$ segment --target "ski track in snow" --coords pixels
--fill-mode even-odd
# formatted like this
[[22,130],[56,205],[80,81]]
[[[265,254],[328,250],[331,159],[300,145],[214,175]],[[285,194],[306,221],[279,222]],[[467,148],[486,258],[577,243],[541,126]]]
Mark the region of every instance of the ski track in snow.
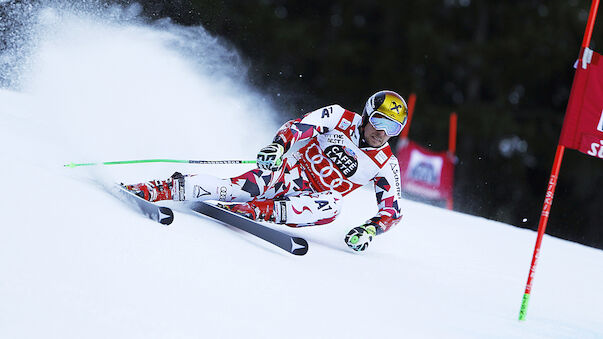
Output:
[[[267,99],[234,75],[245,71],[236,58],[220,63],[223,55],[237,55],[199,29],[186,29],[168,23],[153,25],[138,21],[107,20],[107,12],[85,15],[50,8],[40,12],[30,53],[20,72],[20,90],[0,89],[0,174],[3,179],[2,220],[0,227],[0,338],[350,338],[603,338],[603,251],[545,236],[526,321],[518,323],[517,318],[536,236],[535,232],[410,201],[403,202],[403,222],[386,234],[376,238],[365,253],[351,253],[342,241],[346,232],[376,213],[372,188],[358,190],[345,198],[341,216],[331,225],[294,229],[278,225],[270,226],[308,239],[309,254],[298,258],[246,233],[176,209],[174,223],[167,228],[145,218],[106,192],[103,187],[114,182],[134,182],[166,177],[176,170],[187,173],[204,172],[225,177],[239,174],[252,167],[154,164],[64,169],[64,163],[152,158],[213,159],[250,159],[273,135],[281,121]],[[113,8],[119,13],[133,10]]]

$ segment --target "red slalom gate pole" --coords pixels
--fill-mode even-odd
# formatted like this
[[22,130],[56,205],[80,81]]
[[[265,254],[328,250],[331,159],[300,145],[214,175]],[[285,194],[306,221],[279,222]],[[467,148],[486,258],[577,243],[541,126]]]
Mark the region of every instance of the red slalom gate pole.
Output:
[[401,133],[400,136],[401,139],[406,139],[408,136],[411,123],[414,111],[416,100],[416,96],[413,92],[409,95],[408,102],[408,114],[407,123],[405,127]]
[[452,112],[450,116],[449,123],[449,154],[454,155],[456,151],[457,128],[457,114],[456,112]]
[[541,244],[546,228],[557,182],[565,147],[562,145],[558,145],[550,177],[544,202],[538,228],[538,233],[532,259],[528,278],[521,306],[519,317],[521,321],[525,320],[534,276],[536,267],[539,257]]
[[[449,123],[449,138],[448,155],[453,159],[454,159],[456,151],[457,127],[457,112],[452,112],[450,116]],[[453,211],[453,198],[452,194],[446,200],[446,208]],[[453,164],[454,167],[454,161]]]
[[587,26],[585,30],[585,33],[583,38],[582,47],[583,48],[589,47],[596,18],[598,8],[599,4],[599,0],[593,0],[591,3],[591,9],[590,7],[589,17],[587,22]]
[[[565,150],[565,146],[558,144],[550,177],[538,227],[538,233],[526,286],[519,315],[519,321],[525,321],[530,295],[536,268],[540,254],[540,249],[542,240],[545,233],[546,227],[548,220],[560,169],[563,156]],[[599,0],[592,0],[591,6],[580,53],[582,54],[585,48],[589,47],[599,4]]]

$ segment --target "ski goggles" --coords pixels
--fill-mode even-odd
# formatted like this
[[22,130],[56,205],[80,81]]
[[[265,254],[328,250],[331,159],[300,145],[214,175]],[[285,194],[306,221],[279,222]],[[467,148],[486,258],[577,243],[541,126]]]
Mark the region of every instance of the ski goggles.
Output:
[[403,124],[399,122],[386,117],[378,111],[374,111],[369,117],[369,121],[373,127],[377,130],[381,130],[385,131],[386,135],[391,136],[397,136],[401,132],[403,128]]

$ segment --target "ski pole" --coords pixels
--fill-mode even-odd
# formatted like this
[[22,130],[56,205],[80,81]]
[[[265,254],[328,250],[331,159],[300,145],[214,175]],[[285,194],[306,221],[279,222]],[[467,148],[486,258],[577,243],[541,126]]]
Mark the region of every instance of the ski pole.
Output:
[[188,160],[166,159],[147,159],[143,160],[136,160],[116,161],[93,163],[75,163],[71,162],[63,166],[71,168],[85,166],[108,165],[128,164],[149,163],[177,163],[200,164],[253,164],[257,162],[254,160]]

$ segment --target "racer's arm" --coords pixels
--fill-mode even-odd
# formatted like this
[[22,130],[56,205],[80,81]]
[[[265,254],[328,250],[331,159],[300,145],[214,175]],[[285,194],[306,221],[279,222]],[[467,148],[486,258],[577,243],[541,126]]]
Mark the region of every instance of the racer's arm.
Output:
[[345,111],[340,105],[331,105],[316,110],[305,115],[304,117],[288,121],[278,130],[273,142],[279,144],[284,147],[285,152],[289,150],[293,144],[299,141],[308,139],[320,134],[328,132],[330,129],[334,129]]
[[373,180],[375,185],[376,198],[379,210],[377,214],[362,225],[354,228],[348,232],[345,238],[346,244],[355,251],[363,251],[368,247],[374,236],[378,235],[387,231],[399,222],[402,216],[400,209],[401,191],[401,184],[399,164],[396,158],[392,156],[385,165],[378,173]]
[[376,236],[387,231],[401,220],[402,216],[400,208],[401,194],[401,178],[398,160],[393,155],[386,165],[382,168],[374,179],[375,191],[379,210],[377,214],[366,222],[366,224],[374,225],[376,229]]

